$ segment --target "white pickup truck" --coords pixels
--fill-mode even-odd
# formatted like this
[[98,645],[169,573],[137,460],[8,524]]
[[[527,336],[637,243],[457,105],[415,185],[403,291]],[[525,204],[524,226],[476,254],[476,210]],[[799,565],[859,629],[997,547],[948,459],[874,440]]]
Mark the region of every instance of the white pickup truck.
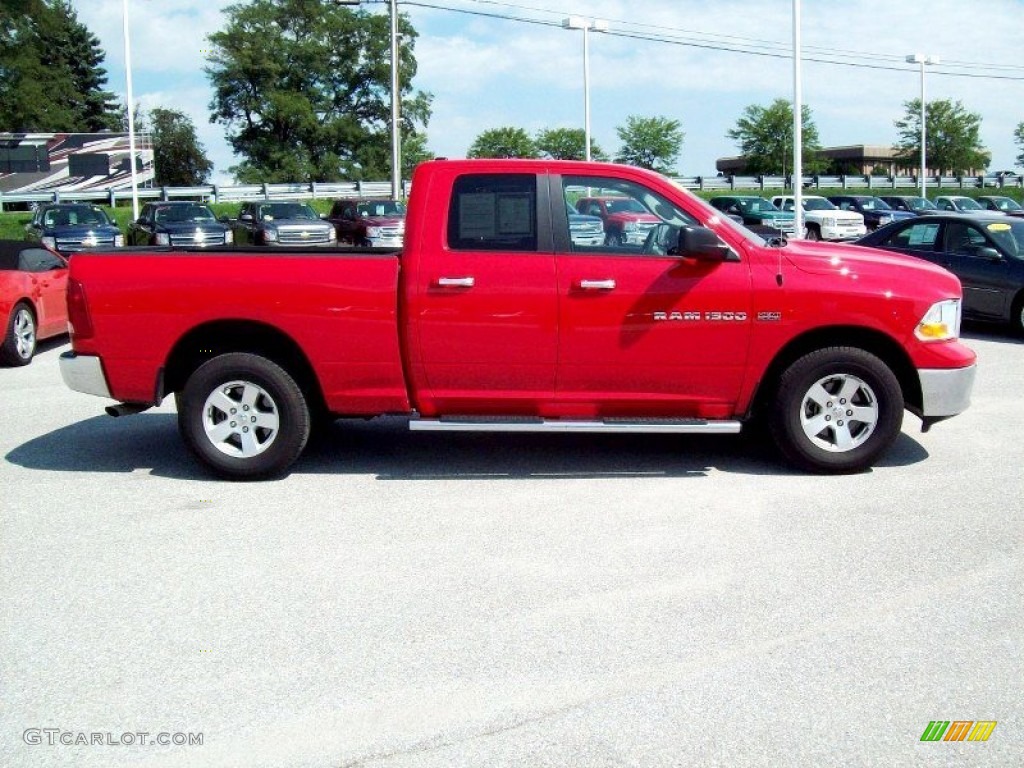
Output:
[[[810,240],[849,240],[861,237],[867,232],[863,216],[855,211],[845,211],[838,208],[823,196],[802,196],[804,228],[804,238]],[[777,196],[772,198],[772,204],[784,211],[794,211],[794,196]]]

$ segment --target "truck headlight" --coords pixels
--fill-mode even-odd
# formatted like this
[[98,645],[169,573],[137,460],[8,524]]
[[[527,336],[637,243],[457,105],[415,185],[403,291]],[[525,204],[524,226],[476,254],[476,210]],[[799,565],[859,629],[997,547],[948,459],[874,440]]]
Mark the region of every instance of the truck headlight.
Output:
[[263,235],[264,241],[269,242],[276,242],[278,239],[278,233],[276,229],[272,228],[265,228],[263,231]]
[[43,246],[52,250],[56,250],[56,237],[45,236],[41,238],[41,242]]
[[377,239],[381,237],[381,228],[377,227],[367,227],[366,234],[367,239]]
[[628,232],[632,232],[637,230],[637,226],[636,222],[629,221],[625,223],[623,229]]
[[892,215],[882,215],[879,219],[879,226],[887,225],[893,221]]
[[837,219],[834,217],[824,217],[822,222],[823,226],[828,227],[833,227],[837,226]]
[[943,341],[959,338],[961,318],[961,303],[959,299],[949,299],[933,304],[919,323],[915,331],[915,336],[922,341]]
[[224,235],[224,244],[233,244],[233,230],[227,229]]
[[123,234],[116,234],[114,237],[114,247],[119,248],[124,246],[124,238]]
[[166,246],[170,244],[170,238],[169,234],[165,233],[156,233],[155,240],[156,245]]

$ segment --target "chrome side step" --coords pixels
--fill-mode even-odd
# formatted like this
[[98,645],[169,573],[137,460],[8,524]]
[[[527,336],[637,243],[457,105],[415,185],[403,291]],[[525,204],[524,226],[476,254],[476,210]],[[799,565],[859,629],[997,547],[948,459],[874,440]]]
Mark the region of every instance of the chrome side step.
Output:
[[632,433],[640,434],[663,433],[688,434],[738,434],[741,430],[741,422],[732,420],[672,419],[641,419],[613,418],[598,420],[575,420],[508,417],[470,417],[456,416],[437,419],[413,419],[408,423],[411,431],[517,432],[532,433]]

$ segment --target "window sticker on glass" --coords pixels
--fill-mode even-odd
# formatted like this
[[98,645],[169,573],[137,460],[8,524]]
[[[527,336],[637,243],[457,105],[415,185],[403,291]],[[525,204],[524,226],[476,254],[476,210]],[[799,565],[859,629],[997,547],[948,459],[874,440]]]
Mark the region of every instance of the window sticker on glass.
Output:
[[1011,230],[1011,225],[1004,223],[992,223],[988,225],[987,229],[992,232],[1005,232]]
[[460,195],[459,200],[459,237],[464,238],[492,238],[496,235],[495,204],[496,195],[492,193],[469,193]]
[[935,242],[938,229],[938,224],[916,226],[911,228],[908,245],[931,245]]
[[498,201],[498,234],[503,235],[530,235],[532,232],[530,212],[530,196],[501,196]]

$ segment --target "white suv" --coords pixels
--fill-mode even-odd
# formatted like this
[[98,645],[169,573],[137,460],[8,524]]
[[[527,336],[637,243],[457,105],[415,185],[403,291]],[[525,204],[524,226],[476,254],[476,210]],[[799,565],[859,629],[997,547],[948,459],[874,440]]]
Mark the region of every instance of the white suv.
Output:
[[[853,211],[842,211],[824,197],[816,196],[802,196],[804,228],[804,238],[810,240],[851,240],[865,235],[867,231],[862,214]],[[774,205],[784,211],[793,211],[795,199],[791,196],[776,196],[771,200]]]

